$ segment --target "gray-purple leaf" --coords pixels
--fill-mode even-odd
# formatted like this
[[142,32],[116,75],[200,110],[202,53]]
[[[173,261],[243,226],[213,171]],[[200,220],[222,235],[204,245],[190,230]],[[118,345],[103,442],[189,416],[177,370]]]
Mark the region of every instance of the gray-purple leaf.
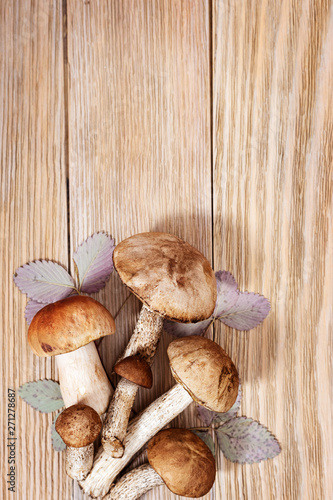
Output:
[[226,312],[218,317],[219,320],[230,327],[239,330],[249,330],[257,326],[266,318],[270,310],[270,303],[266,298],[258,294],[246,292],[238,292],[237,300],[231,308]]
[[237,285],[236,281],[231,273],[227,271],[218,271],[215,273],[217,288],[217,299],[213,315],[214,318],[218,317],[224,314],[231,309],[236,302],[238,298],[238,292]]
[[214,456],[215,456],[215,445],[212,437],[208,431],[202,431],[192,430],[192,432],[198,436],[208,447]]
[[37,260],[24,265],[17,269],[14,277],[14,281],[18,288],[32,300],[46,304],[52,302],[65,298],[73,291],[74,283],[72,278],[62,266],[52,261],[41,260]]
[[37,313],[40,310],[46,305],[45,303],[37,302],[33,300],[29,300],[26,306],[25,311],[25,318],[29,326],[33,318]]
[[112,258],[114,247],[115,249],[114,241],[110,236],[103,232],[99,232],[94,234],[81,244],[73,255],[79,282],[79,288],[82,292],[89,293],[97,292],[104,287],[113,269],[113,263]]
[[212,323],[213,319],[211,317],[210,319],[203,321],[195,323],[184,324],[171,321],[165,319],[163,325],[165,331],[170,334],[176,337],[181,337],[195,335],[203,335]]
[[239,388],[238,393],[236,400],[234,404],[227,412],[223,413],[215,413],[214,422],[219,423],[223,423],[228,421],[235,417],[240,409],[241,400],[242,396],[241,384],[239,384]]
[[65,450],[66,449],[66,445],[60,436],[55,429],[55,424],[57,419],[61,412],[59,412],[54,419],[51,426],[51,439],[53,447],[55,451],[60,452]]
[[19,396],[27,403],[35,409],[41,412],[46,413],[56,411],[64,406],[64,402],[61,395],[59,383],[52,380],[43,379],[45,380],[39,380],[35,382],[29,382],[19,387],[18,392]]
[[280,453],[281,449],[277,440],[273,434],[265,427],[258,422],[246,417],[235,417],[219,427],[216,431],[218,442],[221,449],[226,458],[232,462],[252,464],[266,459],[273,458]]
[[209,410],[206,408],[200,405],[197,405],[197,412],[198,416],[208,428],[211,424],[216,415],[217,414],[213,411]]

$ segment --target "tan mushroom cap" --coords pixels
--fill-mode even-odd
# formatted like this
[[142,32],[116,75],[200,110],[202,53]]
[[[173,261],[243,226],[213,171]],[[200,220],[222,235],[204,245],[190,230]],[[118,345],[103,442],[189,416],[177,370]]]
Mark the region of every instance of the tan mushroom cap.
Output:
[[116,246],[113,255],[114,265],[121,279],[142,302],[152,311],[168,319],[181,322],[196,322],[208,318],[214,310],[216,299],[216,281],[214,273],[207,259],[196,249],[176,236],[165,233],[150,232],[137,234],[126,239]]
[[81,404],[77,404],[69,407],[62,412],[58,417],[55,424],[55,428],[67,446],[78,448],[84,447],[89,445],[95,441],[99,434],[102,426],[101,420],[97,412],[89,406]]
[[47,305],[35,315],[30,325],[28,332],[28,341],[33,352],[39,356],[51,356],[73,351],[101,337],[115,333],[115,323],[113,318],[107,309],[101,304],[92,298],[87,296],[75,295]]
[[216,470],[215,461],[211,452],[204,442],[196,435],[187,429],[167,429],[161,431],[152,438],[148,445],[148,459],[150,464],[161,477],[170,490],[177,495],[188,497],[197,498],[202,496],[209,492],[214,483]]
[[195,336],[189,336],[176,339],[170,343],[167,351],[172,373],[176,381],[182,384],[196,402],[209,409],[218,412],[225,412],[229,410],[236,400],[238,392],[239,383],[239,379],[237,371],[232,361],[222,348],[216,343],[206,338]]
[[137,355],[133,355],[124,358],[115,365],[114,368],[115,373],[128,380],[136,384],[145,388],[151,388],[153,380],[152,373],[151,369],[148,363]]

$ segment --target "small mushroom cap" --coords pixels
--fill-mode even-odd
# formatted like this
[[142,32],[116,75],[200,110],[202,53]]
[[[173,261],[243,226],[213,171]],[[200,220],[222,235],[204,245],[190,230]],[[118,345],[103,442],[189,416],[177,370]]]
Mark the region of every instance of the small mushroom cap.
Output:
[[114,265],[121,279],[140,300],[152,311],[168,319],[184,323],[201,321],[209,317],[214,310],[216,299],[216,281],[214,273],[207,259],[196,249],[176,236],[165,233],[150,232],[137,234],[126,239],[116,246],[113,255]]
[[115,333],[115,323],[113,318],[107,309],[101,304],[92,298],[87,296],[83,296],[75,295],[47,305],[35,315],[30,325],[28,332],[28,341],[33,352],[40,357],[51,356],[73,351],[101,337]]
[[97,412],[89,406],[81,404],[77,404],[69,407],[62,412],[58,417],[55,424],[55,428],[67,446],[78,448],[84,447],[89,445],[95,441],[99,434],[102,426],[101,420]]
[[209,409],[218,412],[225,412],[229,410],[236,400],[238,392],[239,383],[239,379],[237,371],[232,361],[222,348],[218,344],[207,338],[195,336],[189,336],[176,339],[169,344],[167,352],[172,373],[176,381],[182,384],[196,402]]
[[148,363],[143,359],[136,355],[132,355],[124,358],[115,365],[114,368],[115,373],[132,382],[140,386],[147,388],[151,388],[153,380],[152,373],[151,369]]
[[203,496],[210,490],[214,483],[216,470],[214,457],[209,449],[203,441],[196,435],[187,429],[167,429],[160,432],[153,437],[148,445],[148,459],[150,464],[161,477],[169,489],[177,495],[188,497],[197,498]]

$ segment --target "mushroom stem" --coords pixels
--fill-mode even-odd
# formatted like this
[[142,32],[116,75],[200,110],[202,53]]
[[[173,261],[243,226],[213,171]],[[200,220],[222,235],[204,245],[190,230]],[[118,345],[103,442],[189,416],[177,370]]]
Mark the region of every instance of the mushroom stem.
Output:
[[124,455],[120,458],[114,458],[104,451],[100,450],[90,473],[80,484],[84,491],[93,497],[97,497],[105,495],[118,474],[124,468],[134,455],[141,447],[159,431],[179,414],[188,407],[193,400],[189,393],[178,383],[167,392],[153,402],[137,417],[133,419],[128,428],[124,441],[125,450]]
[[66,471],[67,475],[73,479],[79,480],[83,480],[88,474],[91,469],[93,463],[94,447],[93,443],[84,447],[78,448],[67,446],[66,451]]
[[90,343],[71,352],[60,354],[55,357],[58,370],[60,387],[63,399],[66,407],[79,403],[85,404],[94,408],[100,416],[107,410],[112,393],[112,387],[103,367],[97,350],[94,341]]
[[164,484],[164,482],[157,472],[148,464],[143,464],[124,475],[103,499],[104,500],[135,500],[139,498],[148,491],[153,488]]
[[[124,448],[123,441],[125,437],[130,414],[139,386],[123,378],[119,381],[110,404],[104,424],[102,434],[102,443],[104,448],[107,453],[116,458],[122,457],[124,453]],[[163,318],[151,311],[145,306],[143,306],[134,331],[124,352],[117,362],[126,357],[134,355],[138,355],[150,364],[155,354],[160,337],[163,330]]]

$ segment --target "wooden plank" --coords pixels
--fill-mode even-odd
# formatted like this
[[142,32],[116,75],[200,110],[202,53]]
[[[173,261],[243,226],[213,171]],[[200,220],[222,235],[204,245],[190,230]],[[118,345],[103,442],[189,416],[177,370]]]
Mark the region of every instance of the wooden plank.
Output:
[[214,62],[213,85],[214,225],[214,269],[228,269],[233,273],[242,290],[259,291],[271,300],[272,310],[264,325],[249,333],[237,333],[224,328],[216,328],[216,338],[228,351],[239,367],[244,389],[242,412],[260,421],[277,435],[283,450],[278,458],[258,465],[240,466],[220,461],[219,498],[238,499],[276,498],[325,500],[332,495],[332,393],[330,387],[332,379],[331,345],[332,339],[332,283],[332,146],[333,22],[331,2],[318,0],[286,1],[265,0],[240,2],[233,0],[226,2],[215,1],[213,11],[213,50]]
[[[69,118],[70,202],[72,250],[85,238],[95,231],[104,230],[112,234],[117,242],[132,234],[144,231],[166,231],[178,235],[197,247],[210,259],[211,250],[210,85],[209,46],[209,19],[208,2],[200,1],[193,2],[132,0],[124,2],[120,1],[70,2],[68,8]],[[140,306],[132,296],[128,301],[117,318],[117,334],[103,342],[102,358],[107,371],[111,374],[113,363],[124,347],[133,329]],[[166,347],[171,338],[164,335],[153,367],[154,385],[151,391],[141,390],[135,405],[136,411],[144,407],[173,384],[166,359]],[[115,314],[129,294],[115,274],[103,292],[97,297]],[[175,421],[173,425],[190,426],[196,422],[192,409]],[[146,498],[162,499],[175,498],[165,488],[159,488],[155,492],[147,494]],[[75,498],[82,498],[81,492],[76,488]]]
[[[1,367],[3,390],[1,421],[2,491],[1,498],[19,498],[28,500],[69,498],[70,483],[65,474],[62,455],[53,451],[50,436],[51,415],[38,413],[20,399],[17,392],[18,387],[26,382],[43,378],[55,378],[54,362],[49,359],[43,361],[33,355],[26,341],[27,326],[24,317],[26,298],[14,285],[13,274],[16,268],[33,259],[45,258],[54,259],[66,265],[68,257],[67,242],[66,171],[64,157],[64,109],[63,86],[62,17],[61,2],[43,1],[30,2],[3,0],[0,5],[1,33],[0,83],[1,105],[0,109],[1,143],[1,251],[2,300],[1,313],[2,334],[1,339]],[[16,390],[15,433],[15,463],[8,464],[10,448],[7,411],[7,389]],[[15,494],[7,490],[11,485],[7,483],[11,465],[15,467]]]

